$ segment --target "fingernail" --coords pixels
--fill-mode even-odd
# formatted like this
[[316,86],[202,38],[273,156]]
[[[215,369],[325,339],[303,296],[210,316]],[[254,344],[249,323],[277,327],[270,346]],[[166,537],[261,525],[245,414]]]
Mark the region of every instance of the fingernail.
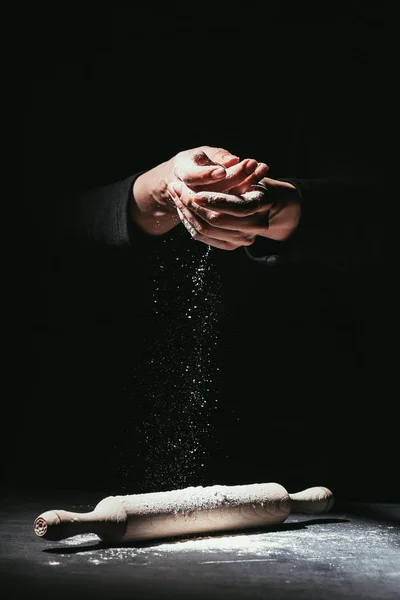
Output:
[[268,168],[266,164],[264,163],[259,163],[259,164],[256,169],[254,173],[257,176],[262,174],[268,170]]
[[245,168],[246,173],[250,174],[254,172],[258,165],[258,162],[253,159],[251,159],[246,163]]
[[235,155],[228,153],[229,154],[225,154],[222,156],[222,160],[228,160],[235,159],[239,160],[239,157],[236,155]]
[[225,177],[226,171],[222,167],[218,167],[220,168],[215,169],[210,173],[212,178],[215,179],[223,179],[221,178]]

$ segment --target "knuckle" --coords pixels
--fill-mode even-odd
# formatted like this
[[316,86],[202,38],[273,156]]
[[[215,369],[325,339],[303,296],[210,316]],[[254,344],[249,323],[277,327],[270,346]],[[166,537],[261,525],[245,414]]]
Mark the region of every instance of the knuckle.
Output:
[[219,223],[221,220],[221,214],[216,212],[210,212],[212,211],[208,212],[207,217],[210,223],[214,223],[212,224]]
[[198,232],[200,235],[204,235],[206,234],[208,230],[208,226],[206,224],[202,223],[198,223],[196,226],[196,228]]
[[201,216],[201,211],[197,205],[189,200],[189,201],[186,202],[186,204],[189,210],[190,210],[196,215]]
[[255,240],[255,236],[247,236],[243,241],[243,245],[248,246],[254,244]]

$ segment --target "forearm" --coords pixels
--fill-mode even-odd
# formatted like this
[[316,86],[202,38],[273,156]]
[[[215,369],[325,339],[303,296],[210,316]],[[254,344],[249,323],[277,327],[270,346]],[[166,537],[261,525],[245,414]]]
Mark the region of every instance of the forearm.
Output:
[[42,227],[45,231],[45,237],[50,241],[74,246],[78,245],[127,248],[136,242],[141,243],[148,237],[162,235],[179,223],[175,210],[168,206],[165,193],[166,185],[163,175],[163,168],[161,164],[150,171],[133,175],[116,182],[87,189],[73,190],[60,194],[57,204],[50,200],[45,205],[45,211]]
[[60,192],[56,199],[50,198],[44,205],[43,224],[45,237],[51,242],[57,243],[61,242],[65,247],[76,246],[95,246],[121,248],[130,246],[131,238],[129,210],[134,182],[138,175],[136,174],[115,182],[86,189],[71,189],[63,193]]

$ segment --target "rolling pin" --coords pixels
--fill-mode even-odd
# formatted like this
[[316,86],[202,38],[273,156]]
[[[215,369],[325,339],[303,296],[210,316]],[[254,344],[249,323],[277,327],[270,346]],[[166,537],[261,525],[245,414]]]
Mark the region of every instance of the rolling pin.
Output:
[[83,533],[95,533],[104,543],[123,543],[202,533],[273,526],[284,522],[291,512],[314,514],[329,512],[333,504],[333,496],[331,491],[324,487],[312,487],[290,495],[283,486],[277,483],[258,483],[233,486],[214,485],[206,487],[198,486],[163,492],[129,495],[109,496],[101,500],[91,512],[80,513],[63,510],[49,510],[39,515],[34,522],[34,532],[43,539],[57,541]]

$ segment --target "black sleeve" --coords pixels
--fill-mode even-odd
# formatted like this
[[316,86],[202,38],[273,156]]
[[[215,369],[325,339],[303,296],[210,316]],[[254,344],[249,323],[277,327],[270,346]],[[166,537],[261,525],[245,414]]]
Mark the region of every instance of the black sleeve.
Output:
[[35,202],[32,222],[35,241],[52,252],[73,252],[85,248],[89,250],[126,251],[144,252],[154,243],[155,237],[147,234],[133,223],[129,216],[129,205],[132,197],[134,183],[140,172],[113,182],[90,187],[70,187],[63,189],[49,186],[50,191],[41,195],[40,209]]
[[245,249],[247,256],[254,261],[269,265],[291,265],[326,266],[339,270],[368,265],[378,265],[383,263],[383,215],[381,177],[376,174],[369,177],[346,177],[334,179],[284,179],[296,186],[301,200],[302,213],[298,228],[287,241],[276,241],[258,237],[253,245]]
[[58,225],[56,229],[56,238],[68,242],[92,246],[104,246],[118,248],[130,247],[136,235],[140,235],[139,231],[135,231],[131,225],[128,213],[130,199],[133,193],[133,185],[140,172],[119,181],[83,190],[68,190],[62,195]]

